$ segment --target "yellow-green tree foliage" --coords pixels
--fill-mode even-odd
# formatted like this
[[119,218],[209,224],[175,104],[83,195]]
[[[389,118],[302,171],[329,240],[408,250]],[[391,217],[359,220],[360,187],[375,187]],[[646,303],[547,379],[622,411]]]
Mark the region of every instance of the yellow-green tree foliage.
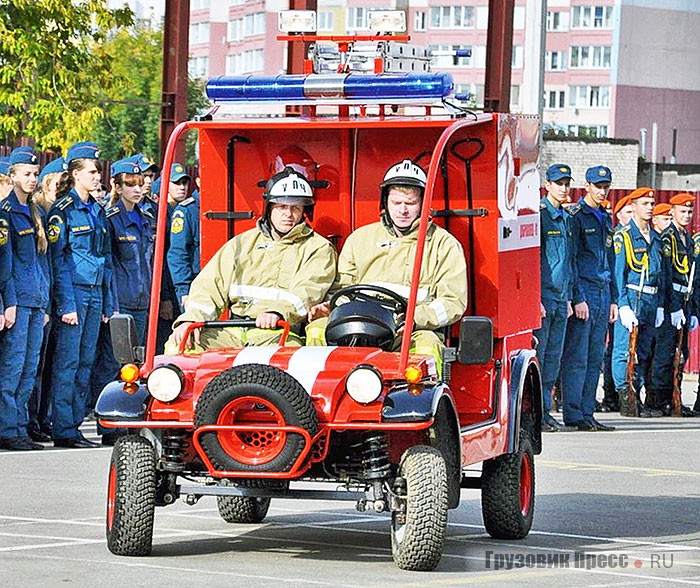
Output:
[[104,0],[67,1],[63,0],[9,0],[0,3],[0,141],[12,145],[20,136],[34,139],[38,148],[65,147],[75,141],[89,139],[97,123],[104,115],[102,99],[115,83],[116,78],[110,74],[113,59],[105,50],[105,42],[109,33],[132,24],[134,15],[128,7],[110,10]]

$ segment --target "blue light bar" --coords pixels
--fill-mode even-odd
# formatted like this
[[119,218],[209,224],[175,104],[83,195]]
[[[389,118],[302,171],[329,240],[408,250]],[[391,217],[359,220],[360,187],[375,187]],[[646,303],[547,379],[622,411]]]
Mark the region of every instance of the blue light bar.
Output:
[[340,99],[349,101],[370,102],[425,100],[438,100],[449,95],[453,89],[454,83],[451,75],[443,72],[435,73],[420,73],[390,74],[325,74],[262,76],[220,76],[210,79],[205,87],[208,98],[217,102],[318,101],[332,101]]

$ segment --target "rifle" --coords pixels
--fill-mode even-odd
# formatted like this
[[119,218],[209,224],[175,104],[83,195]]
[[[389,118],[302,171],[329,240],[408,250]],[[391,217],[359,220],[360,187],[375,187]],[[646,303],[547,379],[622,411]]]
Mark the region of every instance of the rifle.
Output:
[[[638,329],[638,325],[634,325],[630,335],[629,341],[628,360],[626,375],[628,386],[628,399],[630,416],[639,416],[639,409],[635,384],[636,349],[637,345]],[[636,298],[634,312],[636,317],[638,312],[645,282],[645,275],[646,269],[642,268],[640,275],[639,287]]]
[[[673,364],[673,389],[671,405],[671,417],[683,417],[683,410],[681,396],[682,392],[681,387],[683,375],[682,367],[684,363],[684,359],[682,350],[685,327],[682,327],[677,333]],[[688,303],[692,291],[695,269],[695,261],[693,261],[688,276],[688,283],[687,290],[684,296],[684,310],[688,308]]]

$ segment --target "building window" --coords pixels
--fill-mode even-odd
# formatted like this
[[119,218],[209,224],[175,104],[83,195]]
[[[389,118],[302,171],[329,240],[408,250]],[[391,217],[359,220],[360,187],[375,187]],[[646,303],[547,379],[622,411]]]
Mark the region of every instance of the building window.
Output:
[[244,17],[244,37],[256,36],[265,34],[265,13],[259,12],[260,13],[249,14]]
[[548,11],[546,19],[546,30],[555,32],[560,31],[564,31],[568,30],[569,18],[569,12],[552,12]]
[[348,7],[347,20],[346,26],[348,30],[368,29],[367,20],[367,16],[368,10],[364,7]]
[[242,55],[242,69],[241,73],[245,74],[246,73],[261,72],[264,68],[264,62],[263,49],[252,50],[244,51]]
[[188,72],[191,78],[204,78],[208,77],[208,56],[201,56],[197,57],[190,58],[188,65]]
[[426,12],[422,11],[417,11],[414,15],[414,31],[426,31]]
[[520,105],[520,85],[510,85],[510,106],[512,107],[516,106],[516,107]]
[[434,29],[464,29],[475,28],[474,9],[468,6],[437,6],[430,9],[430,27]]
[[476,68],[484,69],[486,62],[486,45],[478,45],[473,48],[472,59],[473,66]]
[[512,56],[511,67],[514,69],[521,69],[523,65],[523,46],[514,45],[512,49]]
[[227,41],[232,42],[236,42],[242,40],[243,19],[237,19],[228,22],[227,27]]
[[431,65],[436,69],[452,68],[457,67],[471,67],[472,63],[472,57],[459,57],[454,54],[458,49],[466,49],[471,51],[471,46],[461,45],[440,45],[438,46],[429,46],[429,50],[431,51],[432,59]]
[[513,30],[521,30],[525,28],[525,6],[514,6],[513,25]]
[[319,11],[317,14],[317,30],[326,32],[333,31],[334,27],[334,13],[330,11]]
[[547,71],[562,71],[566,69],[566,53],[562,51],[555,51],[557,52],[547,51],[545,57],[545,67]]
[[546,92],[545,97],[545,108],[551,110],[557,110],[564,109],[566,104],[565,99],[565,90],[554,90]]
[[235,54],[233,55],[227,55],[226,60],[226,75],[237,75],[241,74],[242,70],[242,60],[240,54]]
[[200,23],[191,24],[189,30],[189,45],[204,44],[209,43],[209,22],[202,22]]
[[608,129],[607,125],[569,125],[567,128],[569,136],[588,137],[594,137],[603,138],[608,136]]
[[571,52],[570,67],[582,69],[609,69],[611,66],[611,46],[571,46]]
[[583,29],[602,28],[607,29],[613,26],[613,6],[574,6],[572,9],[572,28]]
[[575,108],[609,108],[610,104],[610,94],[608,86],[571,86],[569,90],[569,106]]
[[191,0],[190,5],[190,10],[193,11],[207,9],[210,7],[210,0]]

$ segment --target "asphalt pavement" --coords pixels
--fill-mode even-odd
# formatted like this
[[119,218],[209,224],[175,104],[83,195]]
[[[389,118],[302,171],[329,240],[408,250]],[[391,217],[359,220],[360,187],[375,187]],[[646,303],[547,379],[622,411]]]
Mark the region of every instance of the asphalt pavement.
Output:
[[[545,434],[543,454],[536,458],[536,509],[532,533],[523,541],[499,541],[488,538],[481,521],[479,490],[463,490],[461,508],[450,512],[447,541],[441,563],[435,572],[403,572],[394,566],[391,556],[388,515],[356,512],[352,503],[316,501],[274,500],[265,522],[253,525],[226,524],[219,516],[214,498],[203,498],[195,507],[179,502],[156,511],[154,547],[151,557],[135,558],[116,557],[107,550],[104,529],[107,471],[111,449],[52,449],[39,452],[0,452],[0,587],[168,587],[191,586],[302,587],[427,587],[460,586],[629,587],[700,586],[700,418],[629,419],[605,413],[598,418],[619,428],[613,432],[564,432]],[[696,382],[684,385],[684,402],[692,405]],[[87,437],[95,438],[94,422],[85,426]]]

